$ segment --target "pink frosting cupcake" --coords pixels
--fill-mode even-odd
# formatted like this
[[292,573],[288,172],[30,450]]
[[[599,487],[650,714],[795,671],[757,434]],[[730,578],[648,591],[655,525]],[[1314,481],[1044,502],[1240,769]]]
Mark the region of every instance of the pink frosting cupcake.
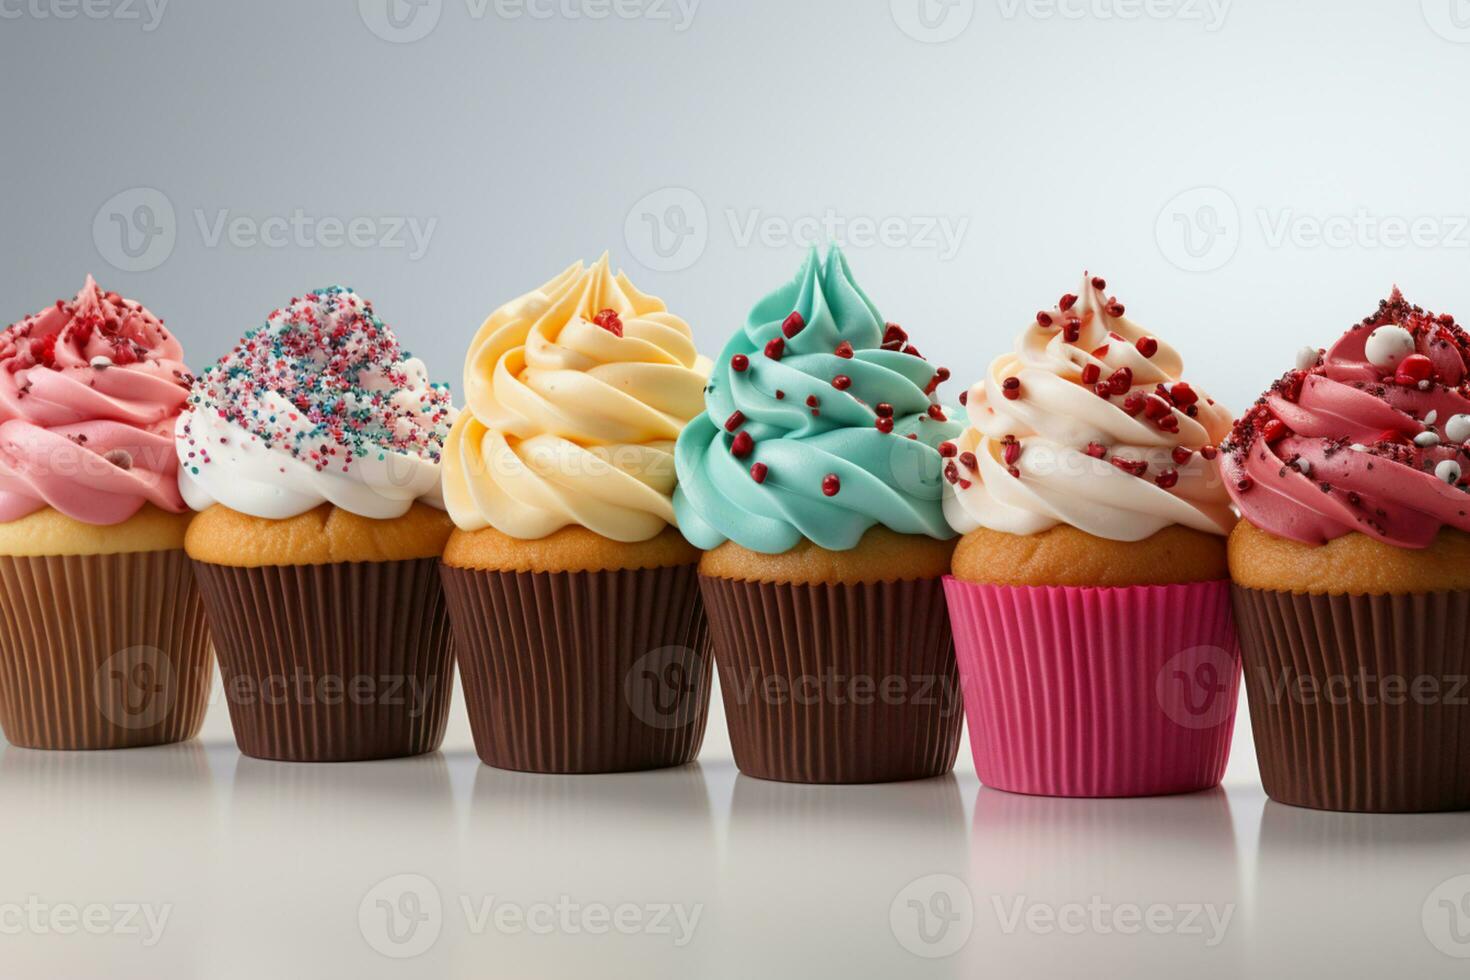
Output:
[[147,308],[101,288],[90,276],[80,292],[8,327],[0,336],[0,722],[12,743],[39,748],[109,748],[170,742],[193,736],[202,721],[211,668],[209,645],[198,594],[181,546],[191,515],[181,495],[173,432],[192,380],[178,342]]

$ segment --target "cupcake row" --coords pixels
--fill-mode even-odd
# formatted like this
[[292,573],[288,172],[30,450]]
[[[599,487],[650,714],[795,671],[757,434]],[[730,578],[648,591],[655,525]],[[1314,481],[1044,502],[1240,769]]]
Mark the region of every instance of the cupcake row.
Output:
[[1395,294],[1328,349],[1312,348],[1239,419],[1184,378],[1180,354],[1134,322],[1099,276],[1036,312],[1015,343],[952,405],[940,393],[951,372],[926,361],[905,329],[881,316],[837,248],[808,254],[795,278],[760,301],[713,361],[697,352],[689,325],[602,260],[578,264],[492,313],[469,343],[460,408],[357,293],[335,286],[290,301],[197,377],[161,320],[95,283],[0,334],[0,724],[13,744],[41,748],[114,748],[182,740],[199,731],[216,658],[241,751],[268,760],[333,761],[412,756],[440,745],[457,667],[480,757],[490,765],[535,772],[609,772],[682,764],[698,756],[717,667],[737,764],[750,775],[794,782],[865,782],[935,776],[953,767],[965,716],[981,780],[1002,790],[1064,796],[1130,796],[1198,790],[1219,783],[1228,757],[1242,664],[1266,791],[1281,802],[1350,811],[1470,808],[1470,712],[1455,684],[1470,660],[1469,335]]

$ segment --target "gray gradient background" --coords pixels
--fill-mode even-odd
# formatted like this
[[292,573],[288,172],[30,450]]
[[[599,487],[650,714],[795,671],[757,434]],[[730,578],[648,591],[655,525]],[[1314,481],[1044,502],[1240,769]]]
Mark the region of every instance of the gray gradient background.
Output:
[[[0,143],[0,318],[8,322],[76,290],[87,272],[164,316],[201,367],[288,297],[333,281],[355,285],[456,390],[465,344],[492,308],[601,250],[692,323],[703,350],[715,352],[755,300],[794,273],[812,217],[885,224],[882,244],[842,230],[857,276],[883,311],[964,384],[1087,268],[1106,276],[1134,317],[1181,348],[1196,386],[1243,407],[1308,344],[1327,344],[1398,282],[1415,302],[1470,312],[1463,92],[1470,77],[1470,5],[1459,0],[1148,0],[924,0],[933,31],[915,25],[919,0],[712,0],[633,4],[647,15],[593,19],[599,0],[535,0],[534,6],[430,0],[402,34],[382,29],[386,0],[170,0],[155,25],[147,5],[0,0],[5,137]],[[1244,718],[1225,794],[1172,803],[1050,805],[977,789],[966,750],[958,779],[930,789],[824,790],[798,800],[734,775],[718,712],[700,772],[587,784],[537,783],[476,768],[460,712],[442,758],[315,776],[237,759],[218,703],[201,748],[72,761],[6,749],[0,759],[4,822],[36,843],[5,857],[10,892],[167,898],[180,908],[169,942],[134,962],[144,976],[477,974],[496,961],[522,975],[629,971],[644,975],[1017,975],[1021,972],[1229,975],[1239,970],[1425,975],[1464,967],[1427,941],[1419,904],[1439,880],[1464,871],[1465,822],[1330,818],[1263,804]],[[705,900],[713,921],[690,951],[670,952],[638,940],[446,938],[419,961],[381,958],[351,925],[358,898],[377,880],[407,870],[431,876],[445,893],[577,891]],[[1203,952],[1180,937],[1001,935],[981,925],[962,954],[938,962],[909,956],[886,925],[890,900],[908,879],[939,871],[964,875],[987,922],[990,894],[1240,902],[1242,915],[1223,948]],[[427,248],[210,243],[199,221],[288,217],[298,210],[313,218],[433,221]],[[120,941],[0,936],[21,975],[119,973]],[[171,232],[128,260],[112,215],[130,220],[140,202]],[[934,225],[964,230],[951,249],[936,247]],[[279,894],[280,860],[294,873]]]

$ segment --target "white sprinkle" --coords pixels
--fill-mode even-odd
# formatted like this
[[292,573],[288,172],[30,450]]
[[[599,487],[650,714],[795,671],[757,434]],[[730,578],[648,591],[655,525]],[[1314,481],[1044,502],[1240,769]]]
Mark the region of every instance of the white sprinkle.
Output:
[[1298,458],[1295,462],[1296,467],[1303,475],[1310,476],[1312,470],[1312,466],[1310,462],[1304,458]]
[[93,369],[100,370],[104,370],[109,367],[113,366],[113,361],[108,357],[104,355],[100,355],[91,359],[90,365]]
[[1432,382],[1427,379],[1418,382],[1417,386],[1418,390],[1427,392],[1432,388]]
[[1453,460],[1443,460],[1436,466],[1435,473],[1436,477],[1442,481],[1452,485],[1458,482],[1462,472],[1459,463]]
[[1421,448],[1429,448],[1439,445],[1441,441],[1438,435],[1432,431],[1425,431],[1414,437],[1414,441],[1415,445]]
[[1462,443],[1470,439],[1470,415],[1464,414],[1458,414],[1450,417],[1444,428],[1446,436],[1451,442]]
[[1425,425],[1432,425],[1436,423],[1438,419],[1438,415],[1437,410],[1431,410],[1425,417],[1423,421]]
[[1365,353],[1370,363],[1386,371],[1393,370],[1407,357],[1415,352],[1415,342],[1412,334],[1404,328],[1394,325],[1387,325],[1375,329],[1370,335],[1365,346]]
[[1316,366],[1321,354],[1319,349],[1307,346],[1300,349],[1297,356],[1296,363],[1297,369],[1301,371],[1308,371]]
[[1350,446],[1352,450],[1360,452],[1365,452],[1369,451],[1367,446],[1359,443],[1355,443]]

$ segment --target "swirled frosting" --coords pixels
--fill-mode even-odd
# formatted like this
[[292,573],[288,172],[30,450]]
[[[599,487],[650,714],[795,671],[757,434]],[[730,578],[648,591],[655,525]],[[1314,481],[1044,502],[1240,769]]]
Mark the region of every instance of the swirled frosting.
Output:
[[691,543],[708,550],[729,539],[757,553],[781,554],[805,539],[834,552],[854,548],[867,530],[879,524],[900,533],[953,537],[942,515],[942,461],[936,447],[960,431],[933,393],[949,373],[926,362],[899,325],[888,323],[854,281],[841,251],[833,246],[823,262],[814,248],[796,278],[755,305],[745,326],[725,345],[706,394],[707,409],[680,437],[676,454],[680,482],[674,501],[680,528]]
[[1402,548],[1428,548],[1444,525],[1470,532],[1470,501],[1464,472],[1470,468],[1470,378],[1470,337],[1449,314],[1438,316],[1408,303],[1397,289],[1377,311],[1352,328],[1329,350],[1304,349],[1295,368],[1277,381],[1237,424],[1224,450],[1223,465],[1230,491],[1246,520],[1277,536],[1309,544],[1321,544],[1355,531]]
[[73,301],[62,301],[7,328],[0,336],[0,521],[10,522],[47,506],[84,523],[109,526],[127,520],[148,502],[176,514],[186,510],[178,486],[171,432],[192,380],[182,360],[182,348],[159,319],[137,303],[101,289],[90,276]]
[[371,304],[347,288],[334,286],[308,294],[271,313],[264,325],[247,333],[233,350],[199,377],[178,420],[176,445],[184,498],[198,511],[216,503],[262,519],[287,519],[328,503],[368,519],[391,519],[405,514],[416,500],[440,508],[440,460],[444,439],[455,416],[447,387],[429,383],[424,365],[402,349],[392,329],[375,314]]
[[1042,310],[1019,338],[1014,350],[992,361],[987,376],[966,394],[970,426],[946,453],[952,455],[945,511],[953,527],[963,533],[981,527],[1018,535],[1033,534],[1067,524],[1097,537],[1125,542],[1142,540],[1173,524],[1225,535],[1235,523],[1226,489],[1219,478],[1216,445],[1229,431],[1230,413],[1181,379],[1182,361],[1177,352],[1127,319],[1123,304],[1105,294],[1106,281],[1085,274],[1078,293],[1065,295],[1051,310]]
[[658,299],[639,292],[623,273],[612,274],[605,254],[589,267],[578,261],[549,282],[501,307],[486,320],[472,341],[465,368],[466,409],[448,438],[443,490],[448,511],[458,527],[469,531],[491,527],[518,539],[540,539],[566,526],[581,526],[613,541],[636,542],[652,539],[675,520],[671,499],[675,481],[674,443],[688,421],[700,411],[710,362],[696,351],[689,326]]

